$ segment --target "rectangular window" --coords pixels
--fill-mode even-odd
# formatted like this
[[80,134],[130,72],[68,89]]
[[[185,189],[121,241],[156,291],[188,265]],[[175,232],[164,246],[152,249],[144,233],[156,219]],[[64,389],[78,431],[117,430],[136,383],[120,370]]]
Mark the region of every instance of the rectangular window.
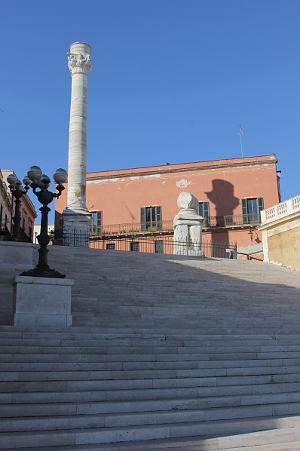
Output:
[[163,240],[155,240],[155,253],[163,253]]
[[115,250],[115,243],[110,243],[106,244],[106,249],[109,250]]
[[203,217],[203,226],[206,227],[208,226],[210,221],[209,222],[210,217],[209,208],[209,203],[207,202],[199,202],[199,210],[198,208],[199,215]]
[[162,226],[162,219],[161,206],[148,206],[150,207],[145,207],[141,208],[140,216],[141,220],[141,229],[142,231],[146,230],[151,231],[161,230]]
[[130,251],[137,252],[139,252],[139,242],[131,242],[130,245]]
[[264,203],[263,198],[248,198],[246,199],[242,199],[242,203],[243,223],[246,224],[251,224],[256,223],[254,224],[260,223],[260,213],[264,208]]
[[91,212],[91,218],[90,233],[93,235],[97,235],[101,234],[102,230],[102,211],[93,211],[95,212]]

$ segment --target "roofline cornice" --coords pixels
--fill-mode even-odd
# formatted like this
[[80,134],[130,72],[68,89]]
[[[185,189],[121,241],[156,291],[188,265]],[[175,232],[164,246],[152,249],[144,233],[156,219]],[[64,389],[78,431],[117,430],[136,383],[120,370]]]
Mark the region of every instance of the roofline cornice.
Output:
[[192,166],[175,168],[171,168],[167,166],[165,168],[140,171],[136,170],[128,172],[121,172],[117,174],[99,175],[89,175],[87,172],[87,181],[99,180],[132,177],[152,175],[161,174],[178,173],[194,171],[201,171],[211,169],[219,169],[233,167],[245,167],[249,166],[265,164],[276,164],[277,162],[276,156],[274,159],[254,160],[242,162],[240,161],[238,162],[210,164],[198,166]]

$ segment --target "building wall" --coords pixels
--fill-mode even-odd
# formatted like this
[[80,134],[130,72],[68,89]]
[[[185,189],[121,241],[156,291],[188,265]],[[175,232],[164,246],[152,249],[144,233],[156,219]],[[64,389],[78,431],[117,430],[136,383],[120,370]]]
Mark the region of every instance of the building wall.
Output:
[[11,198],[5,178],[4,178],[1,169],[0,171],[0,230],[4,230],[6,227],[9,231],[11,227]]
[[[33,235],[34,221],[37,215],[33,204],[28,196],[24,195],[21,199],[20,212],[21,220],[20,225],[22,229],[24,229],[25,234],[33,240]],[[8,185],[7,179],[8,175],[15,171],[9,170],[0,170],[1,177],[0,180],[0,184],[2,184],[3,188],[0,200],[0,210],[2,205],[6,205],[3,209],[2,218],[2,224],[5,219],[5,214],[7,214],[8,221],[7,223],[7,227],[10,232],[11,228],[11,216],[14,216],[14,210],[15,202],[14,204],[12,213],[12,203],[11,194]],[[6,193],[5,197],[6,199],[6,203],[3,196],[4,189]]]
[[[277,227],[271,230],[274,234],[268,237],[269,263],[281,264],[287,267],[295,269],[300,270],[300,214],[299,217],[287,222],[284,227],[280,227],[281,231],[279,232]],[[291,228],[292,225],[295,228]]]
[[300,195],[299,195],[266,209],[261,212],[262,223],[260,227],[262,234],[265,261],[286,266],[291,268],[300,270]]
[[[237,215],[242,216],[242,198],[263,197],[265,208],[279,201],[276,168],[276,158],[274,154],[263,156],[190,163],[98,172],[87,174],[87,208],[91,211],[103,211],[103,224],[140,223],[140,207],[160,205],[162,209],[162,221],[172,220],[178,211],[177,202],[178,195],[182,191],[190,191],[201,201],[209,202],[210,216]],[[244,246],[251,243],[251,238],[248,230],[225,230],[218,232],[204,232],[204,239],[211,239],[212,235],[217,239],[224,242],[237,241]],[[60,227],[60,215],[66,206],[67,198],[67,189],[56,203],[56,228]],[[256,232],[253,240],[261,240],[260,232]]]

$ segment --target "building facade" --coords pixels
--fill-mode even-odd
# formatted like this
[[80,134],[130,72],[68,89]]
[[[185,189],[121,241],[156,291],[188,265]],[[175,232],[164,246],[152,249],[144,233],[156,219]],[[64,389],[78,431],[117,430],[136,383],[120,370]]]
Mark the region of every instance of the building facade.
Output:
[[[11,193],[8,186],[7,177],[15,171],[1,169],[0,172],[0,230],[2,238],[10,238],[12,231],[12,220],[14,216],[14,204]],[[24,236],[24,241],[27,237],[28,241],[33,241],[34,221],[37,215],[33,204],[27,194],[24,194],[21,199],[20,212],[21,220],[20,224],[21,230]]]
[[262,238],[264,255],[264,260],[271,263],[282,265],[293,269],[300,270],[300,263],[299,259],[300,251],[300,195],[299,195],[266,209],[261,212],[261,225],[259,228],[262,234]]
[[[279,202],[280,198],[278,181],[277,160],[274,154],[259,156],[156,166],[114,170],[87,173],[87,186],[86,191],[87,207],[91,214],[91,236],[109,240],[107,248],[114,249],[113,238],[119,239],[136,236],[144,239],[151,236],[173,234],[173,219],[178,212],[177,199],[181,191],[190,191],[199,200],[199,213],[203,218],[203,240],[218,243],[236,243],[246,251],[261,244],[261,233],[257,227],[260,222],[260,211]],[[55,211],[55,227],[57,232],[62,229],[62,213],[66,206],[66,190],[56,202]],[[132,244],[133,250],[138,250],[136,245]]]

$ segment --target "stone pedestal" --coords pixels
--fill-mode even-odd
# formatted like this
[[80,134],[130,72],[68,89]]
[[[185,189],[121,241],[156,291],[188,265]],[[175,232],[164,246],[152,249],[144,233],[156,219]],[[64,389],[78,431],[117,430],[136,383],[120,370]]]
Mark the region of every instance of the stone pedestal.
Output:
[[63,219],[63,241],[65,246],[80,247],[89,247],[90,221],[90,214],[83,213],[77,213],[65,210],[62,215]]
[[198,201],[195,196],[188,192],[181,192],[178,198],[177,203],[180,210],[178,214],[175,216],[173,224],[174,230],[174,254],[179,255],[199,256],[203,256],[202,245],[202,224],[203,218],[198,215]]
[[13,324],[16,326],[27,327],[37,326],[56,327],[66,327],[72,325],[71,302],[71,288],[75,282],[71,279],[50,278],[21,276],[16,276],[15,281],[15,300]]
[[71,103],[70,113],[69,136],[68,175],[68,196],[67,207],[63,214],[63,219],[64,223],[63,230],[65,236],[64,239],[66,245],[72,245],[75,240],[78,246],[88,246],[88,239],[85,235],[89,235],[89,224],[90,216],[86,206],[86,166],[87,146],[86,129],[87,107],[87,82],[88,74],[91,69],[92,65],[90,57],[90,47],[88,43],[76,42],[70,46],[70,51],[68,55],[68,65],[72,78]]

